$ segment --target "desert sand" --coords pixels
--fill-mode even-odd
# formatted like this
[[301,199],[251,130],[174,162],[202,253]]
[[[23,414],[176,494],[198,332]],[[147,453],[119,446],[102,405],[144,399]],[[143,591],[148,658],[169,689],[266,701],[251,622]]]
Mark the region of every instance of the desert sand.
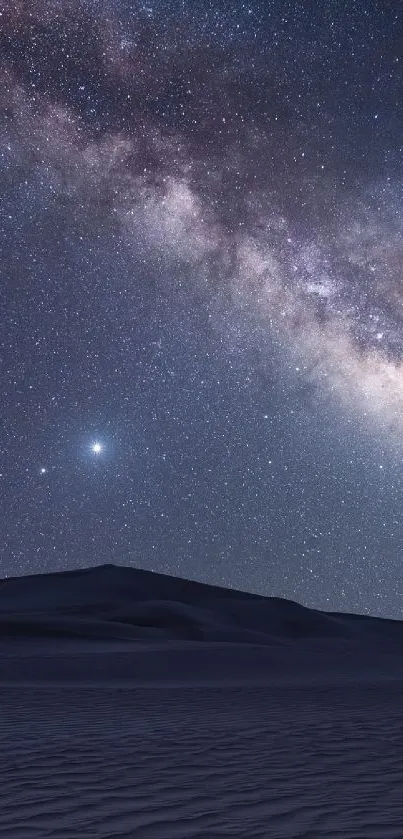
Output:
[[403,839],[403,622],[361,616],[319,612],[279,598],[266,598],[124,567],[106,565],[91,569],[7,579],[0,582],[0,836],[10,839],[119,839],[189,839],[292,837],[310,839]]

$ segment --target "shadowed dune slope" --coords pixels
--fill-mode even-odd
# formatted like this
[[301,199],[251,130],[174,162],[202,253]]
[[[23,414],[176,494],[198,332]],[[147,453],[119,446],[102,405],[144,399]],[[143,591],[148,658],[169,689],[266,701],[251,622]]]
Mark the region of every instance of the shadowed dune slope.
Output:
[[148,571],[108,564],[87,569],[6,579],[0,582],[0,637],[65,637],[91,639],[158,641],[201,641],[268,645],[287,643],[300,639],[323,641],[334,639],[364,643],[368,649],[403,650],[403,622],[339,613],[328,613],[304,607],[297,603],[279,598],[268,598],[163,575]]

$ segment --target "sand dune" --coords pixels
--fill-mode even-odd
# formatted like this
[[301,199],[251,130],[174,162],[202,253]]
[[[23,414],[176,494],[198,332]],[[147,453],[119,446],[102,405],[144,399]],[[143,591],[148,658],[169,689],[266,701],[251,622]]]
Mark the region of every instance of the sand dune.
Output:
[[2,582],[0,589],[0,637],[70,637],[131,640],[180,640],[206,642],[219,641],[268,645],[294,639],[299,643],[305,639],[344,639],[384,647],[400,649],[403,639],[403,622],[362,616],[324,612],[304,607],[298,603],[278,598],[267,598],[136,569],[111,565],[104,565],[95,568],[42,575],[12,578]]
[[12,839],[124,839],[201,839],[289,837],[313,839],[403,839],[403,623],[315,611],[285,600],[258,597],[127,568],[104,566],[94,569],[6,580],[0,586],[0,835]]

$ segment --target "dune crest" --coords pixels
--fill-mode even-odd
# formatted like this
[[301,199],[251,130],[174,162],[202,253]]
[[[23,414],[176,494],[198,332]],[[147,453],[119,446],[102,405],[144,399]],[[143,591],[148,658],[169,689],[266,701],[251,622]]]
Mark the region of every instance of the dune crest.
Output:
[[284,641],[343,639],[387,647],[403,644],[403,622],[363,616],[319,611],[286,599],[265,597],[138,569],[107,564],[97,567],[3,580],[0,586],[0,637],[67,637],[89,639],[167,641],[171,640],[219,642],[267,645]]

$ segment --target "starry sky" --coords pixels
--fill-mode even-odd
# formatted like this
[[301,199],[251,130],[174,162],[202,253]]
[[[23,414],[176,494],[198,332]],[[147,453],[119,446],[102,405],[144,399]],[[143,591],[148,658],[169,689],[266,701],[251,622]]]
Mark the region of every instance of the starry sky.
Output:
[[400,2],[252,0],[248,3],[219,0],[3,0],[0,4],[0,276],[1,288],[0,339],[0,576],[24,575],[114,562],[291,599],[319,608],[401,617],[403,589],[403,11]]

